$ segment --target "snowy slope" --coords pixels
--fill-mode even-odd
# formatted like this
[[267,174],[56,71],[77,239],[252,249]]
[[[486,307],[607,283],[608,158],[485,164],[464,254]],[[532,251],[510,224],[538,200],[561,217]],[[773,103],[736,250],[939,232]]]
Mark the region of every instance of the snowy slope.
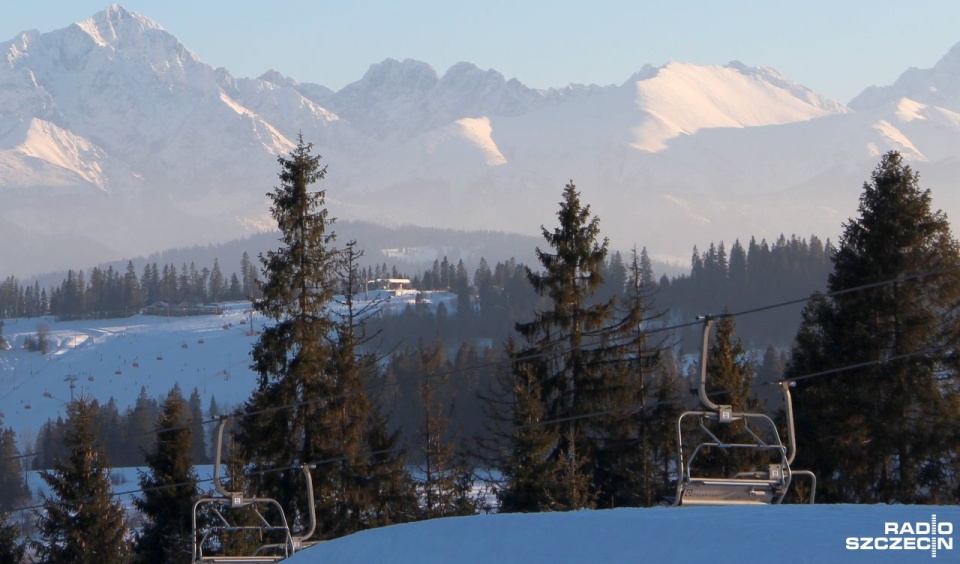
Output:
[[[4,337],[14,348],[0,353],[0,410],[3,414],[3,424],[14,428],[25,438],[36,432],[46,419],[64,413],[64,402],[69,400],[71,393],[66,376],[76,376],[74,394],[85,394],[103,403],[114,396],[121,410],[133,404],[143,386],[151,398],[162,397],[176,382],[187,395],[196,387],[204,399],[204,409],[213,395],[219,404],[237,405],[246,400],[255,383],[255,376],[249,369],[249,351],[255,338],[249,334],[249,312],[241,304],[220,315],[189,317],[136,316],[125,319],[57,322],[49,318],[5,322]],[[35,334],[39,323],[47,325],[51,338],[51,352],[45,355],[22,350],[24,339]],[[262,319],[254,316],[255,327],[262,326]]]
[[77,188],[89,188],[101,190],[105,188],[104,167],[105,153],[89,140],[78,136],[50,122],[37,118],[14,122],[0,140],[0,170],[4,170],[0,182],[0,186],[15,184],[21,187],[50,186],[63,186]]
[[[441,519],[366,531],[311,547],[286,560],[292,564],[395,562],[399,563],[484,563],[597,562],[610,563],[645,562],[670,563],[710,562],[735,563],[920,562],[956,561],[958,552],[956,527],[960,527],[960,511],[957,507],[820,505],[814,506],[661,508],[534,514],[511,514]],[[935,561],[928,546],[932,535],[884,534],[884,523],[929,524],[934,513],[943,533],[950,522],[951,535],[942,535]],[[848,550],[847,537],[908,537],[922,550]],[[944,548],[949,541],[954,548]]]
[[635,140],[632,145],[639,149],[654,152],[666,149],[668,140],[681,135],[692,135],[701,129],[725,127],[748,127],[798,122],[848,111],[840,104],[819,96],[797,84],[786,80],[772,69],[748,68],[737,61],[723,67],[715,66],[704,67],[682,63],[671,63],[658,70],[655,75],[635,82],[637,106],[646,114],[640,124],[634,128]]
[[[256,338],[249,325],[252,318],[254,331],[259,331],[266,321],[260,316],[251,312],[249,301],[226,305],[221,314],[180,317],[137,315],[122,319],[68,321],[58,322],[52,318],[4,320],[3,337],[13,348],[0,351],[0,411],[3,427],[13,427],[26,443],[32,444],[31,437],[47,419],[65,413],[64,405],[71,397],[69,376],[75,376],[73,394],[84,394],[103,403],[113,396],[121,410],[133,405],[143,387],[150,398],[161,398],[177,383],[187,396],[195,387],[199,392],[205,409],[214,395],[221,406],[238,406],[248,399],[255,385],[256,375],[250,368],[250,350]],[[47,355],[23,350],[24,341],[35,335],[42,324],[50,335],[50,349]],[[390,298],[382,306],[383,312],[397,314],[416,299],[414,295]],[[426,302],[435,305],[443,301],[450,312],[456,310],[456,295],[431,291]],[[369,299],[376,298],[371,290]]]

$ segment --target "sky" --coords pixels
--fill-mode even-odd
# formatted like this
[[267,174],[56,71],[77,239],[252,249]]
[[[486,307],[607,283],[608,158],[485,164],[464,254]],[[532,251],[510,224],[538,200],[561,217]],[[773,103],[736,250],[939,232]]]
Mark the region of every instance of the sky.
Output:
[[[160,24],[209,65],[225,68],[237,77],[255,77],[272,68],[300,82],[316,82],[336,90],[360,78],[370,65],[386,59],[418,59],[431,65],[441,74],[457,61],[469,61],[484,69],[491,68],[534,88],[561,87],[571,83],[620,84],[648,63],[657,66],[673,61],[721,65],[736,59],[750,66],[773,67],[792,80],[845,104],[869,85],[889,85],[908,67],[930,68],[960,40],[960,3],[953,0],[926,0],[908,5],[901,0],[811,0],[803,2],[708,1],[564,0],[489,0],[482,2],[439,0],[374,1],[370,0],[288,0],[280,3],[251,0],[128,0],[119,4]],[[85,19],[109,6],[108,0],[0,0],[0,41],[7,41],[23,30],[52,31]]]

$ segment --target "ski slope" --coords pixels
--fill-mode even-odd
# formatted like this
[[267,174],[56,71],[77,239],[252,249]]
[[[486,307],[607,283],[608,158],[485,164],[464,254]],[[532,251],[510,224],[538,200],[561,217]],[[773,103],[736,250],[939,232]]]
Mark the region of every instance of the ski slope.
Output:
[[[176,383],[187,398],[195,387],[200,395],[205,416],[211,398],[215,398],[222,413],[247,401],[256,383],[256,375],[250,368],[250,352],[260,330],[271,321],[253,312],[249,302],[222,304],[222,313],[183,317],[138,314],[127,318],[57,322],[53,317],[4,320],[3,337],[13,348],[0,351],[0,418],[4,427],[12,427],[19,435],[22,451],[25,446],[32,447],[36,432],[47,419],[65,415],[65,407],[72,395],[83,394],[104,404],[113,396],[121,413],[133,406],[142,388],[150,398],[161,400]],[[377,299],[384,314],[398,314],[416,301],[416,292],[392,297],[373,289],[354,305],[361,309]],[[51,339],[47,354],[26,351],[22,346],[28,338],[35,337],[40,324],[46,327]],[[456,294],[442,292],[426,292],[422,298],[429,307],[444,302],[450,312],[456,311]]]
[[[143,387],[150,398],[159,398],[178,383],[186,398],[195,387],[200,393],[205,411],[212,396],[219,405],[237,405],[247,398],[255,383],[255,375],[249,368],[249,352],[256,337],[250,330],[250,303],[228,305],[223,314],[191,317],[174,317],[138,315],[123,319],[89,320],[58,322],[52,318],[5,320],[3,337],[13,345],[12,349],[0,352],[0,411],[3,415],[3,425],[14,428],[24,441],[49,418],[65,415],[65,405],[72,396],[83,394],[105,404],[113,396],[121,412],[134,403]],[[51,337],[48,354],[25,351],[22,345],[27,338],[36,335],[39,324],[47,325]],[[263,319],[253,314],[254,330],[262,329]]]

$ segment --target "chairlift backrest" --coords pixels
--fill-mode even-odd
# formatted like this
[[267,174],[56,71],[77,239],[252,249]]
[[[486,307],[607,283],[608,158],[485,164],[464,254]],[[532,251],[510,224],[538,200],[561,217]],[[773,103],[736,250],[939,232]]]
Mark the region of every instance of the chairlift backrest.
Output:
[[[223,445],[223,435],[228,417],[221,417],[218,425],[216,454],[213,472],[214,493],[207,497],[199,499],[194,505],[193,516],[193,548],[194,562],[224,563],[229,562],[276,562],[309,545],[306,541],[315,533],[316,523],[311,467],[305,464],[300,467],[306,479],[309,514],[309,524],[307,530],[297,535],[292,534],[283,509],[275,499],[260,497],[248,497],[241,491],[227,491],[220,479]],[[221,544],[216,538],[226,532],[252,531],[262,539],[271,537],[282,538],[282,542],[269,542],[261,545],[251,554],[204,554],[205,546]],[[252,511],[258,517],[259,525],[245,525],[230,519],[231,513],[241,509]],[[199,528],[197,516],[207,510],[214,519],[214,524]],[[267,516],[274,518],[271,523]]]

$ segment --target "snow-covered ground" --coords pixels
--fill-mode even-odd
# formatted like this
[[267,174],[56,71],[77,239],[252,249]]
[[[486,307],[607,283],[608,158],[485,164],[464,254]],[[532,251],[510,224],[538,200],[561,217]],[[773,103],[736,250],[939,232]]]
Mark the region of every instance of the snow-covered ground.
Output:
[[[123,319],[89,320],[58,322],[54,318],[4,319],[3,338],[13,346],[10,350],[0,350],[0,415],[3,427],[11,427],[20,435],[21,448],[32,443],[41,425],[49,418],[65,415],[65,404],[70,400],[72,383],[74,396],[84,394],[104,404],[113,396],[121,412],[134,404],[143,387],[150,398],[161,399],[177,383],[187,398],[195,387],[200,395],[205,416],[212,396],[220,407],[239,405],[248,398],[256,382],[256,375],[250,369],[250,351],[258,332],[269,321],[251,312],[249,301],[224,305],[223,314],[180,317],[137,315]],[[36,335],[40,325],[46,327],[50,340],[48,353],[30,352],[23,348],[24,341]],[[382,306],[386,314],[397,314],[416,300],[416,293],[389,298]],[[428,292],[425,300],[434,307],[442,301],[451,313],[456,309],[456,294]],[[376,291],[369,291],[367,298],[374,300]]]
[[[65,414],[65,404],[71,398],[70,379],[75,376],[73,396],[83,394],[104,403],[113,396],[121,411],[133,405],[143,386],[150,398],[160,398],[177,382],[187,397],[195,387],[200,392],[205,410],[214,395],[219,405],[235,405],[248,398],[256,378],[250,368],[249,352],[255,337],[251,333],[249,303],[229,306],[223,314],[191,317],[171,317],[138,315],[123,319],[57,322],[53,318],[5,320],[4,338],[14,346],[11,350],[0,351],[0,411],[3,415],[3,425],[12,427],[26,439],[48,419]],[[46,355],[22,349],[24,340],[35,335],[40,324],[47,326],[50,337],[50,349]],[[254,329],[263,327],[263,319],[253,315]]]
[[[440,519],[372,530],[309,547],[286,560],[292,564],[323,563],[507,563],[574,562],[579,563],[662,562],[775,563],[886,562],[957,562],[960,555],[954,530],[960,523],[959,507],[886,505],[822,505],[812,506],[653,508],[535,514],[509,514]],[[877,549],[854,550],[847,546],[864,546],[868,537]],[[935,514],[940,535],[931,533],[931,517]],[[898,532],[884,532],[894,522]],[[931,544],[939,546],[934,559]],[[906,523],[914,533],[903,531]]]

